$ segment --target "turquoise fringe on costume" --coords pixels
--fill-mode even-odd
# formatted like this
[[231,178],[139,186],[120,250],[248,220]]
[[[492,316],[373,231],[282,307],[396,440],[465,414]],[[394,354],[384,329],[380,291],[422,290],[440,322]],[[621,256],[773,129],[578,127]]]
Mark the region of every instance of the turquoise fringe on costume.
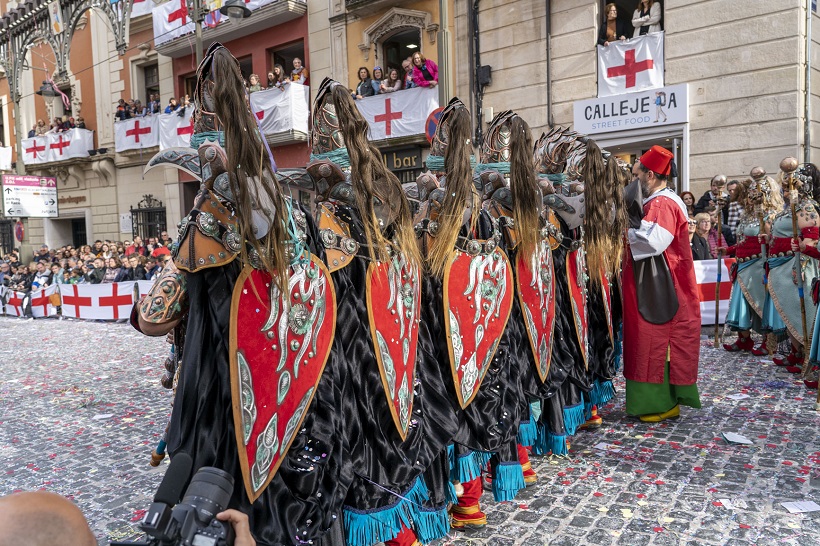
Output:
[[454,449],[454,445],[448,447],[448,458],[450,462],[450,467],[451,471],[450,478],[455,481],[462,482],[468,482],[480,476],[481,470],[479,463],[476,458],[474,452],[470,451],[455,458]]
[[510,162],[499,162],[497,163],[482,163],[475,166],[475,172],[478,173],[489,170],[495,170],[503,174],[510,174]]
[[317,154],[311,154],[310,159],[311,161],[320,160],[328,160],[334,163],[343,169],[350,167],[350,161],[348,152],[345,146],[341,148],[337,149],[330,152]]
[[568,406],[563,409],[564,422],[564,426],[567,432],[567,435],[571,436],[575,434],[580,426],[586,421],[583,401],[573,406]]
[[510,501],[514,499],[518,491],[525,488],[522,465],[518,462],[506,462],[497,464],[493,469],[492,489],[494,497],[497,502]]
[[[433,155],[429,155],[426,160],[426,165],[428,170],[438,172],[445,172],[444,157]],[[475,169],[477,164],[475,156],[471,155],[470,158],[471,168]]]
[[623,329],[623,322],[619,325],[618,334],[616,337],[615,346],[615,360],[614,364],[615,368],[615,373],[620,372],[622,365],[622,357],[623,353],[622,349]]
[[595,380],[591,395],[592,403],[600,408],[609,402],[613,398],[615,394],[613,382],[610,380],[603,381]]
[[537,429],[536,424],[537,420],[534,415],[534,410],[533,406],[536,406],[540,416],[540,406],[538,402],[531,402],[528,407],[529,415],[529,420],[522,420],[519,425],[519,430],[517,436],[517,442],[526,447],[534,446],[537,434]]
[[196,149],[207,140],[212,141],[217,141],[221,146],[225,147],[224,135],[224,131],[207,131],[198,133],[192,135],[190,145],[192,148]]
[[410,527],[413,515],[421,504],[429,498],[427,487],[422,479],[418,478],[412,486],[393,503],[380,509],[361,511],[345,506],[343,511],[346,536],[346,542],[348,546],[368,546],[394,538],[401,530],[402,526]]
[[535,444],[533,446],[533,453],[536,455],[547,455],[551,454],[558,455],[567,455],[568,451],[566,445],[566,435],[556,435],[547,429],[545,425],[539,423],[537,426],[538,433]]
[[450,519],[446,506],[436,508],[417,507],[414,511],[412,516],[413,520],[413,528],[417,538],[421,543],[426,544],[442,538],[448,534],[450,527]]
[[458,504],[458,498],[454,484],[453,485],[452,481],[448,483],[447,496],[447,502],[451,504]]
[[494,454],[491,452],[474,451],[474,456],[478,465],[480,469],[484,468],[488,465],[490,460]]

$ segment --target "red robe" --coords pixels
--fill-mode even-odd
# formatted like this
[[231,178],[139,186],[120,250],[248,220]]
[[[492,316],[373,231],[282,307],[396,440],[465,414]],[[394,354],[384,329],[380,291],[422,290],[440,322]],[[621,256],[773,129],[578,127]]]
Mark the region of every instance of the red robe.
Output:
[[[664,370],[668,347],[670,352],[669,382],[674,385],[693,385],[697,381],[701,320],[698,292],[688,234],[688,217],[684,203],[672,190],[664,189],[658,191],[645,200],[643,205],[644,217],[640,229],[629,229],[623,264],[622,280],[623,296],[623,349],[624,375],[627,380],[659,384],[664,383]],[[663,253],[671,272],[680,307],[671,321],[659,326],[645,321],[638,310],[634,272],[634,261]]]

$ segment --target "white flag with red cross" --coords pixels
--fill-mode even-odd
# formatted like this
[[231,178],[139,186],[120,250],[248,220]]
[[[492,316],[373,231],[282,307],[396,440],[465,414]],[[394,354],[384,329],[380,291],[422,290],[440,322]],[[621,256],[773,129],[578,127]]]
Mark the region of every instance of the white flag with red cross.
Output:
[[61,285],[62,316],[84,319],[111,320],[117,320],[129,318],[134,299],[134,281],[127,282],[96,284]]
[[415,88],[407,90],[368,97],[355,101],[359,110],[370,126],[370,140],[376,140],[413,135],[424,134],[427,119],[430,113],[439,107],[438,94],[438,88]]
[[151,14],[155,5],[153,0],[133,0],[131,12],[131,19],[145,15]]
[[116,152],[120,152],[128,150],[148,148],[159,145],[159,116],[155,115],[115,122],[115,148]]
[[250,105],[260,124],[263,133],[269,135],[293,130],[308,134],[309,102],[309,88],[303,85],[290,83],[282,89],[276,88],[250,93]]
[[59,303],[59,294],[58,289],[59,285],[52,285],[42,289],[31,292],[30,297],[31,314],[35,318],[40,318],[55,315],[57,312],[54,303]]
[[38,136],[36,137],[22,140],[23,160],[25,164],[34,164],[47,162],[47,152],[49,148],[49,145],[47,136]]
[[732,287],[730,275],[731,268],[735,261],[733,258],[725,258],[721,260],[703,260],[694,262],[695,272],[701,311],[702,325],[714,325],[716,313],[715,297],[718,286],[718,264],[721,262],[719,290],[719,320],[722,325],[728,313]]
[[155,46],[157,46],[174,39],[187,34],[193,33],[195,29],[195,25],[189,16],[186,4],[186,0],[172,0],[153,8],[153,18],[154,40]]
[[94,148],[93,139],[93,132],[85,129],[72,129],[65,132],[52,134],[48,135],[48,146],[46,158],[49,162],[81,157],[89,157],[88,151]]
[[609,46],[597,45],[598,59],[598,97],[603,97],[662,87],[664,86],[664,33],[660,32],[626,40],[611,42]]
[[169,114],[162,114],[158,116],[159,120],[159,140],[160,150],[175,147],[189,147],[192,134],[193,134],[193,107],[186,108],[183,117],[176,112]]
[[5,304],[5,314],[7,315],[21,317],[24,315],[24,301],[25,293],[11,290],[6,290],[3,297]]

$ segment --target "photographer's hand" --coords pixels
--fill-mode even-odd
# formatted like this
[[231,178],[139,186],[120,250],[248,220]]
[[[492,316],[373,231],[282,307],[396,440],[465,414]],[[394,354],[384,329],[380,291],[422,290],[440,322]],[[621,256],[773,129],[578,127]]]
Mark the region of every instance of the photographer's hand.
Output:
[[236,536],[233,546],[256,546],[256,543],[250,531],[248,516],[243,513],[233,509],[229,509],[217,514],[216,518],[221,521],[229,521],[234,529]]

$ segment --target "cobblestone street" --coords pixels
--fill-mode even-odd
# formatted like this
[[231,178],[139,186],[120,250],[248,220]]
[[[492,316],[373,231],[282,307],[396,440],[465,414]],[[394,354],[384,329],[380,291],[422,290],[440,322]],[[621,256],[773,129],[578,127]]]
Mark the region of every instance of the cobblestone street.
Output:
[[[540,483],[521,493],[515,503],[494,504],[489,493],[482,499],[490,524],[485,530],[454,534],[441,544],[660,545],[697,544],[722,545],[759,544],[820,545],[820,512],[790,515],[780,502],[820,499],[820,414],[813,412],[815,392],[807,393],[802,382],[765,359],[716,351],[705,339],[701,344],[700,388],[703,410],[682,409],[680,419],[655,425],[646,425],[624,415],[622,391],[603,412],[604,426],[596,431],[581,432],[573,438],[570,458],[532,458]],[[48,489],[73,499],[85,513],[100,543],[137,537],[136,526],[160,482],[166,466],[149,467],[150,453],[164,429],[170,409],[170,393],[158,385],[167,348],[164,338],[144,338],[126,324],[46,319],[33,321],[0,317],[0,465],[6,477],[0,483],[0,496],[19,490]],[[720,435],[733,431],[752,439],[752,446],[729,445]],[[750,396],[739,400],[727,397],[738,393]]]

